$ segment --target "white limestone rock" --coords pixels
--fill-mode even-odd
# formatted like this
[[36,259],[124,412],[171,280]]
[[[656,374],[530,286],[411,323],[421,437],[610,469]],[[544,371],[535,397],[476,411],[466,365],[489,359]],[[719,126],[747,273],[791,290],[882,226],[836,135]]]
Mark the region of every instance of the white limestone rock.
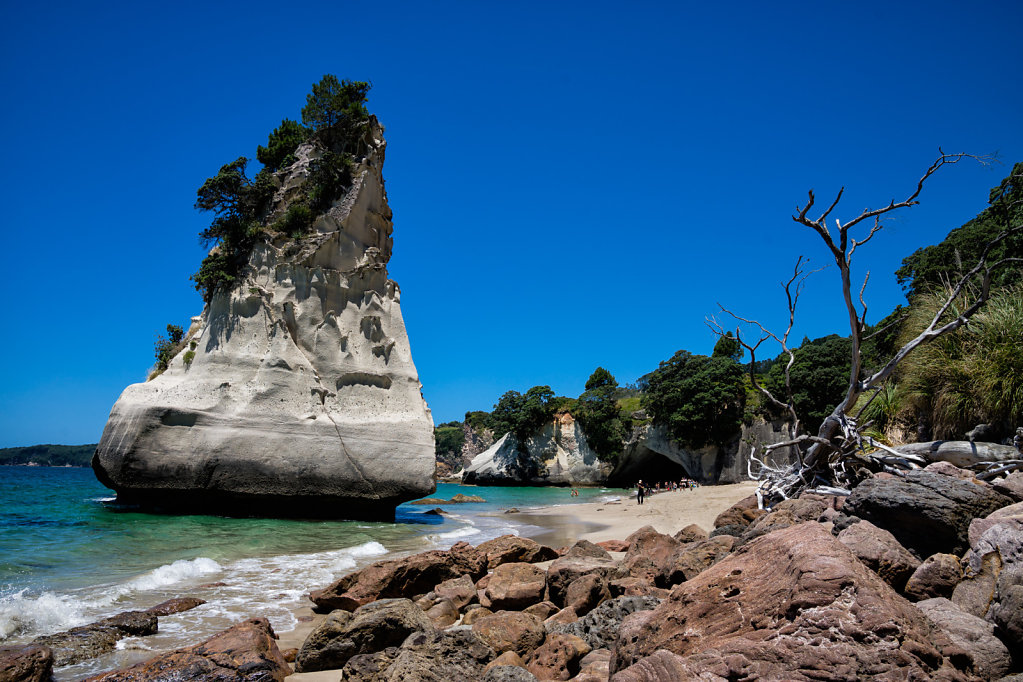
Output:
[[[296,241],[284,238],[256,246],[240,282],[230,291],[218,291],[189,331],[185,346],[163,373],[148,382],[129,386],[114,405],[92,463],[98,476],[124,502],[186,510],[214,509],[250,513],[379,518],[392,515],[395,504],[433,493],[435,459],[432,415],[424,400],[401,313],[399,287],[387,277],[392,225],[381,173],[385,146],[380,125],[373,119],[369,141],[370,153],[357,165],[353,190],[316,222],[314,234]],[[278,174],[277,212],[282,211],[292,189],[300,183],[315,152],[303,145],[293,166]]]
[[520,451],[519,443],[514,434],[507,433],[486,450],[474,457],[462,476],[463,483],[482,485],[596,485],[604,482],[611,469],[611,465],[600,460],[588,444],[581,428],[571,414],[562,412],[526,441],[524,449]]

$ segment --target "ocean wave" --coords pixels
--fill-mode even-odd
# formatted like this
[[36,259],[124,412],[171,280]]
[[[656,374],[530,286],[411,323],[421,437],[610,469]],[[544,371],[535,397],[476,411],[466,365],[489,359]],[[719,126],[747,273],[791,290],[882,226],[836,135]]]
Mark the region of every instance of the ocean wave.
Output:
[[155,590],[194,578],[205,576],[222,571],[223,567],[214,560],[204,557],[200,557],[192,560],[180,560],[159,567],[149,572],[131,580],[121,586],[120,591],[148,591]]
[[29,595],[27,588],[16,593],[0,598],[0,641],[23,634],[60,630],[84,624],[89,620],[82,615],[83,606],[79,601],[65,595],[61,595],[50,592],[43,592],[37,595]]

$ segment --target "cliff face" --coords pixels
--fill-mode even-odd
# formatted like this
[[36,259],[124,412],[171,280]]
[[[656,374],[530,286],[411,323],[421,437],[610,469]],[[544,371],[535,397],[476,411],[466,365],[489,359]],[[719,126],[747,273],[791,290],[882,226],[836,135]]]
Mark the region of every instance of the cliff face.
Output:
[[563,414],[527,440],[522,449],[514,434],[507,434],[473,459],[463,474],[462,483],[482,485],[596,485],[631,486],[641,478],[649,483],[690,478],[705,484],[730,483],[748,480],[747,467],[749,452],[748,442],[754,439],[768,444],[787,439],[784,424],[759,421],[744,426],[732,441],[722,447],[711,445],[696,449],[683,447],[668,437],[663,428],[648,425],[634,429],[617,464],[601,461],[587,443],[585,433],[571,415]]
[[604,482],[611,470],[611,465],[601,461],[589,446],[580,426],[569,413],[558,415],[538,432],[529,438],[522,449],[513,433],[506,434],[486,450],[473,458],[463,475],[463,483],[481,485],[596,485]]
[[[355,168],[353,189],[315,222],[314,234],[297,240],[282,238],[255,246],[242,277],[230,291],[218,291],[189,330],[186,347],[155,380],[127,387],[113,407],[92,463],[100,480],[117,491],[119,500],[148,506],[297,515],[376,518],[392,516],[395,504],[433,493],[434,447],[432,416],[424,400],[401,313],[399,287],[387,277],[392,225],[381,173],[385,146],[380,125],[372,120],[368,153]],[[315,149],[302,145],[294,165],[278,174],[277,213],[306,176]]]

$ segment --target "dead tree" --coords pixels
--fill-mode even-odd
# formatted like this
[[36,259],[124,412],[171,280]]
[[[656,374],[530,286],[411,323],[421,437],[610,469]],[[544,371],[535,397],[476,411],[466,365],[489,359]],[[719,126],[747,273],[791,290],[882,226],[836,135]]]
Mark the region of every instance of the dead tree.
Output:
[[[846,495],[857,482],[877,471],[902,471],[928,463],[925,456],[899,452],[862,433],[869,424],[861,424],[859,418],[901,361],[915,349],[964,325],[988,300],[993,272],[1000,266],[1023,259],[1006,257],[993,262],[988,257],[994,247],[1022,228],[1023,224],[1008,224],[1005,230],[985,246],[977,263],[951,286],[951,291],[925,329],[899,349],[886,364],[868,376],[863,373],[861,350],[865,338],[867,306],[863,297],[869,276],[869,271],[854,298],[851,270],[853,255],[880,231],[887,214],[916,204],[926,181],[943,166],[957,163],[965,158],[985,160],[968,154],[946,154],[939,150],[939,157],[920,178],[914,191],[906,198],[876,209],[867,209],[845,223],[835,218],[833,230],[825,224],[842,199],[844,187],[816,220],[808,216],[816,201],[812,189],[806,202],[792,218],[798,224],[814,231],[823,241],[839,272],[845,310],[848,315],[851,343],[851,367],[847,393],[821,425],[816,435],[800,434],[800,421],[793,404],[789,372],[796,357],[787,340],[793,326],[799,297],[808,276],[803,256],[798,259],[792,276],[783,286],[788,304],[789,325],[781,335],[771,332],[756,320],[744,318],[721,306],[724,313],[756,330],[756,339],[744,336],[739,326],[734,335],[750,355],[749,371],[752,383],[769,404],[784,411],[789,422],[789,439],[768,446],[754,445],[750,454],[749,477],[761,481],[756,494],[762,506],[809,491]],[[785,370],[786,401],[781,400],[758,382],[754,372],[757,350],[766,341],[776,342],[789,357]],[[771,454],[786,448],[795,455],[790,465],[773,464]],[[1023,459],[1012,462],[1001,461],[991,472],[1002,472],[1023,466]],[[861,395],[872,392],[866,404],[853,414]],[[723,335],[724,327],[713,318],[708,321],[715,332]],[[960,312],[951,312],[954,302],[967,299]],[[854,237],[855,227],[863,238]]]

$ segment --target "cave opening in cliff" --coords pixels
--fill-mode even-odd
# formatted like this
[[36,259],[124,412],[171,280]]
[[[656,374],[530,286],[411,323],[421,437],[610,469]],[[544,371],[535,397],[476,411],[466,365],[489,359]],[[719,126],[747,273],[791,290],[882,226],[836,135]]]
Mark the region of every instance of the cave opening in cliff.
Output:
[[648,452],[647,456],[635,459],[630,465],[615,473],[613,481],[609,480],[610,485],[625,487],[634,487],[638,480],[642,480],[649,486],[672,481],[679,481],[686,478],[693,478],[684,466],[660,454]]

